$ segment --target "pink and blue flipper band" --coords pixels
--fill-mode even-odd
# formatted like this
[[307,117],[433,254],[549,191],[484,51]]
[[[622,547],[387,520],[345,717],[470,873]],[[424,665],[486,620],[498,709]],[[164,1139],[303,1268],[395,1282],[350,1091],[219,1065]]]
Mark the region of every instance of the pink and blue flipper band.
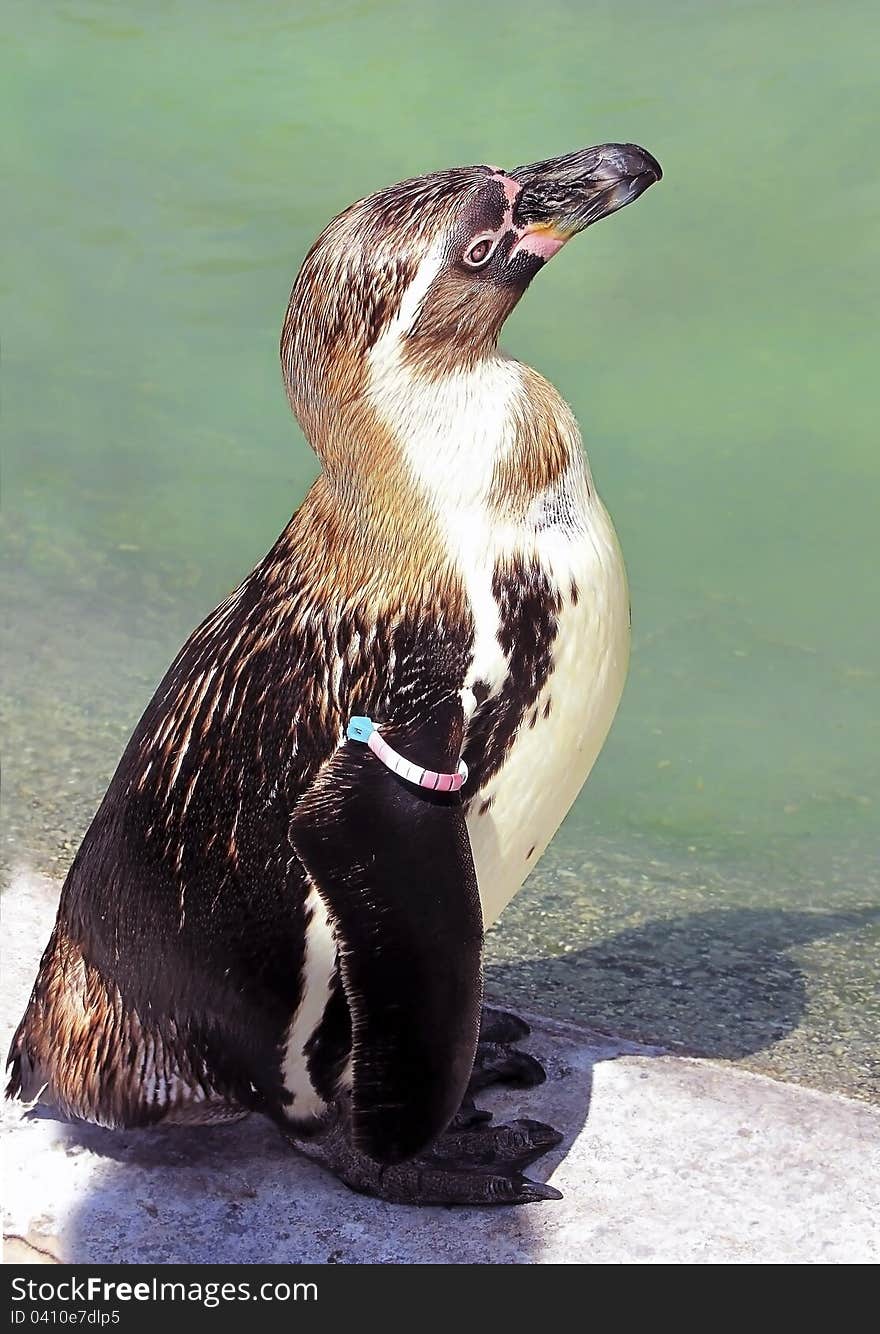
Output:
[[385,742],[376,726],[370,718],[362,716],[353,716],[349,721],[346,734],[348,739],[364,743],[384,765],[409,782],[432,791],[451,792],[459,791],[468,778],[467,764],[461,759],[456,773],[441,773],[421,767],[407,760]]

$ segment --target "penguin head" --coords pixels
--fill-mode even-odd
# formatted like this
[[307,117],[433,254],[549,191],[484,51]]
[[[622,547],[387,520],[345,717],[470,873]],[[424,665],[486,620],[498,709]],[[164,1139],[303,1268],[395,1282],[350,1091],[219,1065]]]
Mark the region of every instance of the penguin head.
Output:
[[572,236],[631,202],[662,176],[657,160],[638,146],[607,144],[506,171],[490,166],[457,167],[400,182],[356,202],[331,222],[309,251],[292,290],[281,339],[282,368],[291,405],[314,449],[326,457],[341,414],[367,399],[379,380],[401,383],[414,377],[436,378],[473,367],[493,352],[502,326],[537,272]]

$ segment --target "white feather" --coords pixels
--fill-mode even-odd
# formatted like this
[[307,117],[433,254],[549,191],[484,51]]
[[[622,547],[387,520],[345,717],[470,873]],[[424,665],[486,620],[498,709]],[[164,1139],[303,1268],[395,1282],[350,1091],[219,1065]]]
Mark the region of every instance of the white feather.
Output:
[[[514,556],[538,560],[562,599],[550,678],[537,701],[538,723],[531,729],[526,718],[503,767],[471,805],[468,824],[487,926],[495,919],[535,865],[582,787],[601,749],[619,703],[627,671],[629,647],[629,601],[623,561],[611,521],[595,493],[575,418],[556,394],[553,419],[568,448],[569,466],[558,482],[535,498],[524,518],[515,520],[501,512],[491,499],[497,465],[516,446],[515,420],[546,410],[547,386],[542,404],[531,404],[521,365],[499,354],[476,368],[432,381],[412,373],[399,354],[399,344],[385,348],[381,363],[373,367],[372,394],[377,407],[402,444],[405,457],[443,531],[452,558],[462,577],[474,621],[474,652],[461,697],[468,718],[477,706],[472,685],[482,681],[492,696],[502,689],[509,665],[498,638],[500,612],[491,586],[496,563]],[[492,796],[491,808],[480,816],[481,805]],[[572,580],[578,588],[577,603],[571,597]],[[542,716],[548,698],[552,701],[548,718]]]
[[322,1018],[329,998],[336,969],[337,948],[327,911],[317,890],[310,888],[305,905],[306,917],[305,954],[301,978],[300,1001],[288,1031],[282,1065],[282,1077],[285,1089],[294,1095],[294,1101],[287,1111],[293,1120],[322,1115],[327,1105],[311,1082],[307,1066],[306,1047]]
[[[585,525],[569,535],[550,529],[532,538],[535,552],[555,578],[563,600],[553,652],[553,671],[536,702],[537,723],[530,728],[527,714],[501,770],[471,804],[467,822],[487,927],[495,920],[534,867],[577,796],[596,761],[614,717],[625,683],[629,651],[629,603],[624,565],[611,522],[601,502],[594,498],[585,510]],[[569,593],[573,577],[579,592],[576,606]],[[482,804],[492,797],[490,808],[481,815]],[[550,714],[542,716],[549,699]]]

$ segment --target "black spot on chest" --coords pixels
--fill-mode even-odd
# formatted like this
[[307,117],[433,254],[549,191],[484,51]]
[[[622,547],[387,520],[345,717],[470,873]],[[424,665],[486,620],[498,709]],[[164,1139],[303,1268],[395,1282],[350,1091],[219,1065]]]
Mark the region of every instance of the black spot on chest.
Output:
[[474,686],[479,705],[469,725],[464,756],[470,774],[468,786],[471,800],[501,768],[527,715],[533,708],[553,669],[553,649],[562,602],[560,595],[539,563],[518,558],[496,565],[493,577],[493,595],[499,607],[500,621],[498,639],[509,663],[508,675],[500,692],[491,698],[481,698]]

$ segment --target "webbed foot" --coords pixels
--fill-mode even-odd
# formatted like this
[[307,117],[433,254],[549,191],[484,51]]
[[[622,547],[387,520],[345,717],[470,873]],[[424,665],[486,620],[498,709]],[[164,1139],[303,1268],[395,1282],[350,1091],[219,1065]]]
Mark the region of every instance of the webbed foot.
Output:
[[358,1151],[351,1143],[345,1116],[341,1116],[324,1133],[306,1140],[294,1140],[298,1148],[307,1156],[325,1165],[351,1189],[389,1202],[407,1204],[482,1205],[514,1205],[563,1198],[555,1187],[525,1177],[522,1170],[561,1141],[559,1133],[537,1121],[522,1120],[496,1126],[480,1123],[468,1129],[449,1129],[424,1153],[404,1163],[383,1166]]
[[471,1095],[495,1083],[505,1083],[521,1087],[533,1087],[545,1082],[546,1072],[538,1060],[527,1053],[516,1050],[513,1044],[529,1034],[529,1026],[520,1018],[510,1013],[489,1007],[483,1007],[476,1055],[468,1092]]
[[530,1027],[515,1015],[484,1006],[472,1078],[461,1108],[445,1132],[425,1151],[403,1164],[383,1165],[367,1157],[352,1145],[345,1103],[338,1105],[333,1123],[313,1138],[293,1141],[304,1154],[326,1166],[353,1190],[391,1202],[410,1204],[480,1205],[520,1204],[563,1198],[555,1187],[528,1179],[523,1173],[528,1166],[562,1142],[562,1134],[540,1121],[524,1118],[497,1125],[491,1123],[492,1114],[475,1106],[473,1093],[497,1082],[528,1088],[544,1082],[547,1076],[540,1062],[512,1045],[528,1035]]
[[561,1133],[545,1123],[523,1118],[512,1122],[495,1125],[482,1124],[468,1129],[450,1129],[439,1138],[427,1156],[438,1162],[487,1166],[505,1164],[521,1170],[560,1144],[564,1138]]
[[484,1005],[481,1011],[479,1042],[502,1043],[511,1043],[519,1041],[530,1034],[530,1027],[528,1023],[515,1014]]

